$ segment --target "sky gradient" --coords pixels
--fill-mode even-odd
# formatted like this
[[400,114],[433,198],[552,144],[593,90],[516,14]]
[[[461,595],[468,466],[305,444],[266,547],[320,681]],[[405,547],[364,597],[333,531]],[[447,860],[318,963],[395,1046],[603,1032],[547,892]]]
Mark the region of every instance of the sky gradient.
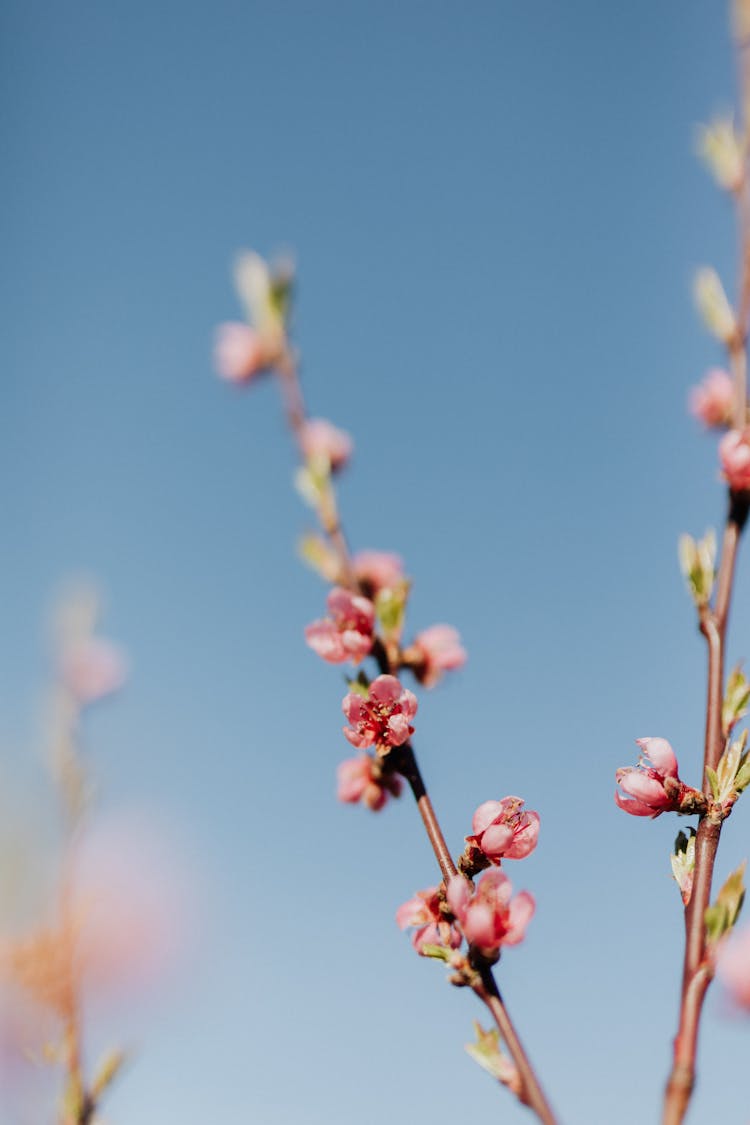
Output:
[[[721,356],[690,307],[693,269],[710,262],[731,285],[735,270],[732,212],[694,156],[694,125],[733,103],[733,64],[722,6],[705,2],[522,4],[230,2],[6,3],[2,16],[3,269],[0,597],[0,777],[31,776],[45,679],[45,617],[62,580],[93,574],[107,594],[106,632],[127,647],[134,671],[123,697],[93,716],[87,735],[105,809],[146,805],[171,825],[196,888],[195,952],[177,987],[141,1016],[111,1014],[90,1032],[95,1046],[125,1032],[136,1056],[107,1106],[108,1121],[144,1125],[364,1125],[529,1119],[461,1050],[481,1014],[469,996],[444,984],[441,967],[418,960],[392,920],[398,904],[435,880],[434,861],[407,799],[376,815],[335,803],[334,769],[349,749],[341,734],[342,676],[307,650],[301,630],[323,611],[325,588],[295,557],[295,540],[311,520],[290,484],[295,460],[272,384],[241,393],[218,382],[210,367],[213,325],[240,315],[229,272],[237,248],[293,249],[300,277],[294,324],[310,407],[353,433],[357,450],[340,495],[351,543],[400,551],[414,580],[410,627],[456,624],[470,654],[465,670],[421,699],[415,744],[449,840],[457,851],[481,800],[517,793],[543,817],[538,851],[509,874],[538,900],[526,943],[503,957],[499,979],[522,1036],[563,1121],[595,1125],[655,1120],[674,1030],[682,949],[680,897],[668,874],[675,821],[636,822],[613,806],[614,769],[635,762],[637,736],[667,736],[694,783],[703,733],[704,651],[676,564],[677,535],[721,524],[724,503],[714,444],[686,414],[686,390]],[[748,1025],[728,1016],[718,994],[709,997],[693,1121],[743,1121],[736,1075],[748,1052]],[[750,655],[750,588],[741,554],[729,660]],[[721,878],[748,853],[745,808],[728,822],[716,874]]]

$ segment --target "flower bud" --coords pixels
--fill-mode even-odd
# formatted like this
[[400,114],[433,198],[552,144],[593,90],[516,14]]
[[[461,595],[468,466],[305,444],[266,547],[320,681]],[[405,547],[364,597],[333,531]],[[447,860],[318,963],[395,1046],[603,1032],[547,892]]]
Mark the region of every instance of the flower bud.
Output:
[[730,192],[737,192],[741,185],[744,175],[744,156],[741,141],[735,130],[732,119],[717,118],[707,126],[701,126],[698,133],[698,151],[719,185]]
[[726,428],[732,425],[734,404],[734,385],[731,376],[722,369],[714,368],[709,371],[701,383],[691,389],[688,400],[690,412],[708,428]]
[[695,541],[690,535],[684,534],[679,538],[678,549],[680,567],[696,606],[700,608],[708,604],[713,588],[715,578],[716,538],[714,531],[709,529],[702,540]]
[[741,431],[732,430],[725,435],[719,444],[719,455],[723,477],[732,491],[737,492],[750,490],[750,426]]
[[737,326],[734,313],[727,298],[721,281],[716,271],[710,267],[704,267],[697,272],[694,284],[694,293],[697,306],[707,328],[723,343],[729,344],[737,337]]

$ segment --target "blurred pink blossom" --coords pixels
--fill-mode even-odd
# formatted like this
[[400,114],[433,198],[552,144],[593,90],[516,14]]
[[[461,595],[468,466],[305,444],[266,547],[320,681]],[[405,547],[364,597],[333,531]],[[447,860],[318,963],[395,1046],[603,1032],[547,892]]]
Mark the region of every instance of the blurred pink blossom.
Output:
[[733,430],[723,436],[719,444],[719,456],[724,478],[733,491],[741,491],[750,490],[750,427],[741,431]]
[[523,810],[523,800],[517,797],[510,796],[499,800],[489,800],[480,805],[474,813],[472,824],[473,834],[466,837],[467,843],[473,843],[491,863],[499,863],[502,858],[520,859],[529,855],[537,845],[540,821],[538,812]]
[[331,663],[342,663],[348,661],[358,664],[372,649],[375,618],[374,606],[368,599],[360,595],[355,595],[342,587],[336,587],[328,594],[327,605],[330,616],[312,623],[305,628],[305,637],[310,647],[323,659]]
[[467,654],[460,642],[460,635],[454,627],[443,624],[437,624],[418,634],[413,643],[404,655],[404,660],[412,666],[416,676],[425,687],[432,687],[440,680],[445,672],[457,669],[463,666],[467,659]]
[[382,674],[371,683],[367,700],[358,692],[351,692],[343,699],[342,708],[350,726],[343,729],[344,735],[352,745],[359,749],[365,749],[374,745],[385,747],[399,746],[406,742],[414,730],[411,721],[416,713],[418,705],[415,695],[403,687],[396,677]]
[[300,441],[303,453],[307,460],[322,457],[328,461],[332,472],[336,472],[345,466],[352,454],[353,443],[349,434],[335,426],[327,419],[308,419],[303,423],[300,433]]
[[447,922],[440,909],[439,887],[432,887],[416,893],[414,897],[401,905],[396,912],[396,922],[400,929],[414,928],[411,938],[414,947],[418,953],[422,954],[422,947],[427,944],[456,948],[460,946],[462,939],[458,930]]
[[64,684],[80,705],[89,705],[119,689],[125,681],[127,672],[125,657],[120,649],[108,641],[97,637],[87,636],[71,642],[63,650],[61,658],[61,675]]
[[721,945],[718,956],[716,970],[719,978],[737,1006],[750,1011],[750,924],[732,933]]
[[404,579],[404,567],[402,559],[398,554],[374,550],[362,550],[355,554],[352,561],[355,578],[365,590],[369,596],[373,596],[382,589],[393,587]]
[[709,428],[720,428],[730,426],[732,422],[734,399],[734,388],[731,376],[722,369],[714,368],[709,371],[700,384],[692,388],[689,395],[689,407],[692,414]]
[[242,322],[226,322],[218,326],[215,331],[214,361],[217,372],[223,379],[239,384],[248,383],[268,366],[268,353],[263,339],[257,331]]
[[373,759],[365,754],[349,759],[340,763],[337,772],[338,787],[337,794],[339,800],[346,803],[362,803],[372,811],[379,811],[386,803],[390,795],[397,796],[401,793],[401,780],[395,774],[384,774],[378,770]]
[[481,876],[474,891],[469,881],[462,875],[456,875],[449,880],[447,891],[448,904],[458,920],[467,940],[487,956],[492,956],[498,952],[502,945],[513,945],[522,941],[528,924],[535,910],[534,898],[527,892],[521,892],[513,899],[511,882],[501,868],[492,868]]

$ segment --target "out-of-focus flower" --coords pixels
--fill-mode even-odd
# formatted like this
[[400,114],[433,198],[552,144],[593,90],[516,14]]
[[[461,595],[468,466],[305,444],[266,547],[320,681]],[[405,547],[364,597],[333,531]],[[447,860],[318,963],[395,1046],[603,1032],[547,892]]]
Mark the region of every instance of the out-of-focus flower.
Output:
[[728,345],[737,337],[737,326],[735,316],[718,275],[712,267],[704,267],[697,272],[694,284],[694,291],[696,303],[706,326],[719,340]]
[[700,127],[698,134],[698,150],[719,185],[728,191],[735,192],[741,187],[744,176],[744,158],[741,139],[738,135],[730,118],[716,118],[710,125]]
[[390,795],[397,797],[401,791],[401,781],[399,777],[381,769],[379,763],[365,754],[341,762],[337,771],[337,795],[339,800],[346,803],[362,803],[372,811],[379,811],[386,803]]
[[732,491],[743,491],[750,490],[750,428],[746,428],[741,431],[733,430],[723,436],[719,444],[719,456],[724,478]]
[[474,1026],[478,1042],[465,1045],[465,1050],[482,1068],[503,1085],[507,1086],[518,1098],[522,1095],[522,1083],[517,1069],[512,1061],[501,1049],[499,1043],[499,1030],[495,1028],[486,1032],[479,1023],[475,1021]]
[[473,893],[470,882],[461,874],[450,878],[447,889],[447,901],[459,922],[467,941],[488,957],[495,956],[503,945],[519,944],[524,938],[526,928],[535,910],[534,898],[527,892],[521,892],[512,899],[512,883],[501,868],[493,868],[481,876]]
[[121,650],[107,640],[92,636],[84,636],[73,640],[63,648],[60,659],[62,682],[81,706],[89,705],[119,689],[124,683],[127,673],[126,661]]
[[398,679],[390,675],[381,675],[371,683],[367,699],[357,692],[351,692],[343,699],[342,708],[350,726],[342,729],[348,741],[358,749],[366,749],[374,745],[382,749],[399,746],[406,742],[414,730],[411,721],[416,713],[418,704],[414,694],[403,688]]
[[716,970],[717,975],[736,1005],[750,1012],[750,925],[745,925],[742,929],[730,935],[728,939],[722,943],[718,954]]
[[330,617],[316,621],[305,628],[305,636],[308,644],[323,659],[331,663],[342,663],[348,661],[358,664],[372,649],[375,610],[369,599],[352,593],[342,587],[336,587],[328,594],[327,605]]
[[18,936],[0,935],[0,978],[17,984],[39,1004],[55,1012],[62,1020],[69,1018],[80,1001],[82,990],[98,1002],[121,995],[130,998],[136,989],[148,987],[170,967],[184,942],[186,901],[182,878],[160,839],[140,817],[100,824],[82,837],[69,859],[66,880],[48,921]]
[[404,579],[404,565],[400,556],[394,553],[368,549],[357,552],[352,559],[353,572],[364,593],[369,597],[373,598],[382,589],[395,587]]
[[461,945],[461,936],[455,927],[448,923],[441,911],[441,903],[438,886],[416,892],[414,897],[401,905],[396,912],[396,923],[402,931],[413,927],[411,938],[414,947],[421,956],[424,944],[454,948]]
[[705,808],[705,798],[701,793],[687,786],[679,779],[677,759],[669,742],[662,738],[647,737],[635,740],[642,752],[637,766],[620,768],[616,772],[616,780],[626,797],[615,791],[615,801],[620,808],[633,815],[654,818],[665,811],[698,812]]
[[692,414],[709,428],[723,428],[731,425],[733,416],[734,394],[734,386],[731,376],[723,369],[714,368],[709,371],[700,384],[692,388],[689,394],[689,407]]
[[524,801],[517,797],[509,796],[499,800],[489,800],[481,804],[474,813],[472,822],[473,834],[466,837],[467,844],[476,848],[493,864],[498,864],[501,859],[520,859],[529,855],[537,845],[540,821],[538,812],[523,809]]
[[270,358],[262,337],[251,327],[239,322],[227,322],[219,325],[215,330],[214,363],[218,374],[225,380],[240,384],[248,383],[256,376],[268,368]]
[[327,419],[307,419],[302,425],[300,432],[300,442],[303,453],[307,461],[319,459],[327,461],[331,472],[336,472],[343,468],[350,459],[354,445],[349,434],[335,426]]
[[412,668],[418,680],[426,687],[432,687],[440,680],[445,672],[457,669],[463,666],[467,659],[467,654],[460,642],[459,632],[453,627],[442,623],[431,627],[418,634],[413,643],[403,654],[403,662]]

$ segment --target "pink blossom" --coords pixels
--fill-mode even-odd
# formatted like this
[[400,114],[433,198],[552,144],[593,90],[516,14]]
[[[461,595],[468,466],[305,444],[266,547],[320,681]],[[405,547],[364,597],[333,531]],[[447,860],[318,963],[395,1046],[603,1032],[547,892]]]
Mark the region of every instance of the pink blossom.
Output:
[[732,491],[741,491],[750,490],[750,427],[741,431],[733,430],[724,435],[719,445],[719,455],[724,478]]
[[70,643],[65,647],[61,659],[61,675],[63,683],[81,705],[89,705],[119,689],[124,683],[126,676],[126,661],[121,651],[109,641],[95,637],[87,636]]
[[398,554],[374,550],[363,550],[354,555],[352,562],[354,573],[357,580],[368,595],[373,596],[382,589],[395,587],[404,577],[404,567],[402,559]]
[[416,713],[418,705],[415,696],[403,687],[396,677],[382,674],[371,683],[367,700],[358,692],[351,692],[343,699],[342,708],[350,726],[343,728],[344,735],[352,745],[359,749],[365,749],[374,745],[385,748],[401,745],[407,741],[415,728],[410,724]]
[[733,413],[734,397],[734,388],[731,376],[722,369],[714,368],[708,372],[701,383],[691,389],[689,396],[689,406],[691,413],[706,426],[712,428],[719,428],[731,425]]
[[248,383],[268,366],[268,353],[262,337],[254,329],[240,322],[229,322],[218,325],[215,332],[214,363],[219,375],[226,380],[239,384]]
[[322,457],[328,461],[332,472],[336,472],[345,466],[352,454],[353,444],[350,435],[334,426],[330,421],[323,419],[309,419],[304,422],[300,432],[300,443],[304,455],[307,460]]
[[540,821],[539,814],[533,811],[523,811],[523,799],[510,796],[499,800],[489,800],[480,805],[474,813],[472,824],[473,834],[466,837],[467,843],[474,844],[491,863],[499,863],[502,858],[520,859],[529,855],[537,845]]
[[741,930],[733,932],[726,941],[722,942],[717,961],[717,975],[738,1006],[750,1010],[750,926],[745,925]]
[[404,655],[405,661],[411,665],[419,681],[426,687],[432,687],[441,679],[444,672],[457,669],[463,666],[467,659],[467,654],[461,644],[458,631],[450,625],[439,624],[431,627],[418,634],[413,644]]
[[411,940],[416,951],[421,954],[425,944],[459,948],[462,938],[456,928],[447,922],[440,909],[439,887],[434,887],[417,892],[414,897],[401,905],[396,912],[396,922],[400,929],[414,928]]
[[527,892],[521,892],[512,900],[512,884],[501,868],[492,868],[479,879],[475,891],[465,876],[457,875],[450,879],[447,890],[447,901],[460,924],[466,939],[486,956],[491,956],[497,953],[502,945],[514,945],[523,940],[526,928],[535,910],[534,898]]
[[341,587],[336,587],[328,594],[327,605],[330,617],[312,623],[304,629],[308,645],[323,659],[331,663],[351,661],[357,665],[372,649],[375,612],[372,603],[365,597],[353,594]]
[[337,795],[339,800],[346,803],[356,803],[361,802],[372,811],[379,811],[387,802],[389,795],[398,796],[401,790],[401,780],[395,774],[383,774],[374,760],[367,755],[361,755],[356,758],[348,759],[340,763],[337,772]]
[[615,800],[618,806],[631,815],[655,817],[665,810],[679,807],[680,791],[686,788],[678,779],[678,764],[670,743],[662,738],[643,738],[636,741],[642,752],[637,766],[621,768],[616,771],[616,780],[627,797],[615,792]]

